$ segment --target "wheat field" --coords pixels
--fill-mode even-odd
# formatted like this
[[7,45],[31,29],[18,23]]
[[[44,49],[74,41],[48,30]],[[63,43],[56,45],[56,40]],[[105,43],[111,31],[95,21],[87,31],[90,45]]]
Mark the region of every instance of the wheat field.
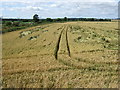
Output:
[[83,22],[79,21],[77,22],[55,23],[36,26],[21,30],[12,32],[6,33],[2,35],[3,42],[2,43],[2,63],[3,83],[3,87],[6,88],[118,88],[118,30],[118,26],[117,22]]

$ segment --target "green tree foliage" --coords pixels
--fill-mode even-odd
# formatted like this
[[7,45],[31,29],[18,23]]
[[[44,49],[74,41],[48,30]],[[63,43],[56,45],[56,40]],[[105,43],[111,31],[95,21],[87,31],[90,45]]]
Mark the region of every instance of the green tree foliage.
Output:
[[62,21],[62,19],[58,18],[57,17],[56,21]]
[[13,22],[13,26],[20,26],[20,22],[18,20],[17,22]]
[[54,21],[50,18],[46,18],[46,21],[50,22]]
[[36,13],[33,17],[33,21],[35,22],[39,22],[39,17]]
[[7,27],[8,26],[11,26],[13,24],[11,23],[13,22],[9,21],[5,23]]
[[68,20],[67,17],[64,17],[64,21],[67,21]]

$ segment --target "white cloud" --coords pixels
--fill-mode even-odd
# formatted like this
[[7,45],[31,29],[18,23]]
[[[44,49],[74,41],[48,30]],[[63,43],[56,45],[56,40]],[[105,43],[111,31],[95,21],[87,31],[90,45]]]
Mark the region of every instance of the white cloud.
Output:
[[[4,13],[4,15],[9,16],[13,16],[13,15],[18,14],[18,16],[16,15],[16,17],[19,17],[19,14],[20,16],[25,18],[26,17],[30,17],[36,13],[43,18],[50,17],[66,17],[64,16],[71,17],[110,17],[108,16],[112,17],[116,17],[117,15],[117,2],[114,1],[116,0],[110,0],[109,1],[110,2],[106,2],[107,0],[91,0],[89,2],[85,0],[83,0],[87,2],[80,2],[81,0],[77,1],[79,2],[74,2],[71,0],[73,2],[65,2],[67,1],[63,2],[59,2],[60,0],[53,2],[55,0],[52,0],[52,2],[34,2],[33,4],[33,2],[29,0],[29,2],[16,2],[16,5],[13,1],[14,5],[11,6],[10,7],[8,2],[5,2],[9,5],[6,6],[5,4],[3,8],[7,13]],[[21,15],[22,14],[24,13],[24,15]],[[21,0],[24,1],[26,0]],[[101,1],[105,1],[104,2],[103,2]],[[8,14],[11,13],[13,14]],[[50,0],[46,0],[48,1]],[[76,1],[78,0],[74,0]],[[96,2],[97,1],[99,2]],[[113,1],[115,2],[112,2]]]
[[43,10],[43,8],[42,7],[38,7],[28,6],[23,9],[34,10]]
[[56,7],[57,5],[56,4],[52,4],[52,5],[49,6],[51,7]]
[[6,9],[3,8],[4,10],[7,9],[5,10],[16,11],[27,11],[29,10],[32,11],[30,10],[35,11],[39,11],[44,9],[41,7],[35,7],[31,6],[27,6],[25,7],[10,7],[4,8]]

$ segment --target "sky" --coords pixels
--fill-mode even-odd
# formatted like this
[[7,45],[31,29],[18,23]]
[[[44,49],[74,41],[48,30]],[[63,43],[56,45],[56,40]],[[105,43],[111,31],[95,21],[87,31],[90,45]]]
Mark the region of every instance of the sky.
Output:
[[28,19],[32,19],[34,14],[38,14],[39,16],[39,18],[61,18],[65,17],[72,18],[118,18],[118,4],[119,0],[86,0],[18,0],[1,0],[0,7],[0,16],[4,18],[11,18]]

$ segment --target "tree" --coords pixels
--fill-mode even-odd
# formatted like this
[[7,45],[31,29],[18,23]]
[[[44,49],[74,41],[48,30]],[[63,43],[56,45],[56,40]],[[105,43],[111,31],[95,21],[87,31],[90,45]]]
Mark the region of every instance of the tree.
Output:
[[67,21],[68,20],[67,17],[64,17],[64,21]]
[[53,20],[50,18],[46,18],[46,21],[52,22]]
[[59,18],[57,18],[56,21],[63,21]]
[[33,21],[35,22],[39,22],[39,17],[36,13],[33,17]]
[[10,22],[5,22],[6,26],[11,26],[12,24],[12,22],[8,21]]
[[20,22],[18,21],[14,22],[13,21],[13,26],[20,26]]

